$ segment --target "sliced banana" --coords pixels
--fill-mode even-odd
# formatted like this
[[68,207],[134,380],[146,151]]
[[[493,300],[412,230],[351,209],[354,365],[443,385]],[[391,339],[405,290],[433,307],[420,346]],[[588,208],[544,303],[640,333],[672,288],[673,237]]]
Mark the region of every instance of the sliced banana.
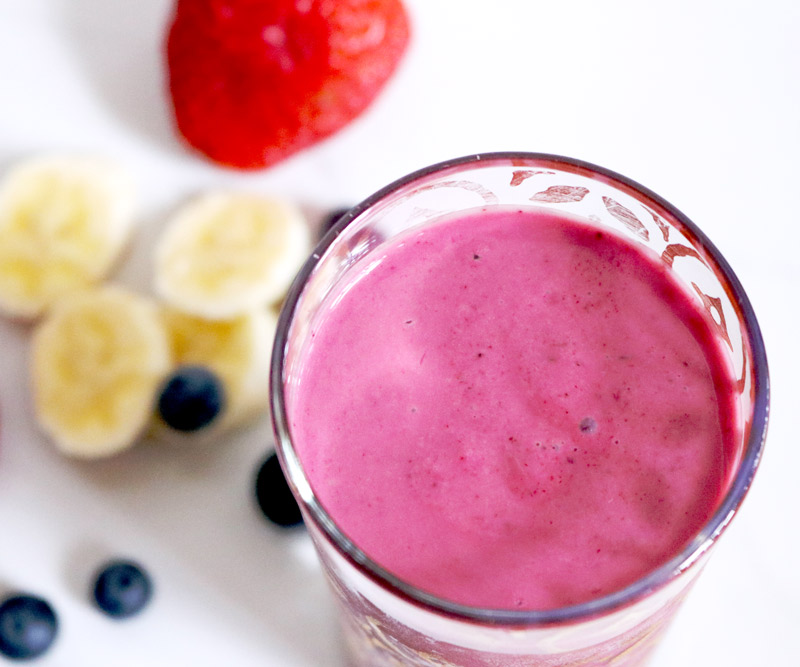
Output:
[[155,291],[168,303],[180,310],[209,319],[227,319],[275,302],[282,297],[310,250],[310,234],[308,226],[299,208],[285,201],[240,193],[212,193],[197,198],[181,208],[171,220],[157,244],[155,256]]
[[268,404],[270,359],[276,323],[276,316],[267,309],[252,310],[229,320],[211,320],[184,313],[167,307],[163,314],[171,344],[172,355],[176,365],[202,365],[215,372],[222,381],[226,397],[226,409],[219,423],[220,428],[235,427],[257,413],[266,414]]
[[105,286],[70,295],[54,307],[38,325],[33,335],[32,368],[35,412],[41,426],[60,450],[69,455],[86,458],[97,458],[112,455],[132,445],[150,420],[158,388],[171,367],[168,337],[157,305],[149,299],[119,287]]
[[59,156],[28,160],[12,168],[0,184],[0,310],[11,316],[29,319],[37,317],[64,295],[97,283],[107,275],[128,239],[132,228],[133,186],[128,174],[115,163],[103,159],[73,156]]

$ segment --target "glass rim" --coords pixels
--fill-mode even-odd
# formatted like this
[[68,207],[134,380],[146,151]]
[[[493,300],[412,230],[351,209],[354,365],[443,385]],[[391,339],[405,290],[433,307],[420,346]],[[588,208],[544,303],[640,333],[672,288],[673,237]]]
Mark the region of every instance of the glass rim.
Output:
[[[409,173],[379,190],[345,213],[320,241],[295,278],[282,307],[275,336],[270,373],[270,399],[276,448],[288,481],[305,512],[344,558],[370,580],[404,600],[436,614],[484,625],[515,627],[539,627],[591,619],[631,605],[668,584],[697,562],[713,545],[729,524],[749,490],[763,453],[769,412],[769,377],[765,346],[753,308],[739,280],[723,256],[701,229],[672,204],[642,185],[611,170],[578,159],[545,153],[504,151],[472,154],[436,163]],[[731,296],[734,307],[745,328],[749,345],[753,383],[752,421],[748,440],[729,488],[712,517],[679,554],[646,575],[618,591],[578,604],[546,610],[484,608],[457,603],[424,591],[401,579],[369,558],[339,527],[317,499],[295,451],[288,424],[283,386],[287,343],[296,308],[310,276],[330,245],[353,220],[398,190],[433,175],[465,166],[508,162],[519,168],[553,166],[568,171],[599,176],[622,190],[633,191],[669,213],[682,226],[681,230],[702,247],[715,273]],[[298,492],[298,478],[308,490],[308,498]]]

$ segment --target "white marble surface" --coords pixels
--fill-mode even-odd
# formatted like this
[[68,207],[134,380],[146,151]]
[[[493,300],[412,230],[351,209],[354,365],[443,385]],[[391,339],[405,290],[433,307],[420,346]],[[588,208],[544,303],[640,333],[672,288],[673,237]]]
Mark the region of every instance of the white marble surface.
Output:
[[[771,364],[773,413],[766,455],[752,491],[654,659],[653,667],[797,665],[796,630],[800,623],[800,575],[797,566],[800,451],[791,420],[800,400],[796,310],[800,289],[800,182],[800,5],[792,0],[651,2],[407,0],[415,23],[414,43],[396,78],[368,113],[333,138],[269,170],[249,175],[220,169],[186,152],[176,140],[167,119],[160,48],[170,0],[0,0],[0,170],[26,154],[56,150],[96,151],[120,159],[132,169],[139,183],[139,235],[116,280],[148,290],[151,242],[166,213],[187,195],[209,187],[230,186],[288,196],[317,211],[354,202],[402,174],[438,160],[478,151],[528,150],[572,155],[617,170],[663,195],[698,223],[728,258],[750,295],[761,322]],[[144,665],[340,667],[337,636],[330,604],[304,534],[278,532],[261,521],[250,499],[253,468],[271,443],[267,421],[201,452],[143,445],[116,460],[95,464],[69,462],[58,456],[34,428],[27,387],[28,329],[0,320],[0,589],[27,588],[52,600],[63,622],[58,643],[39,665]],[[147,613],[127,623],[108,622],[85,602],[90,573],[104,555],[128,553],[146,562],[157,580],[157,597]]]

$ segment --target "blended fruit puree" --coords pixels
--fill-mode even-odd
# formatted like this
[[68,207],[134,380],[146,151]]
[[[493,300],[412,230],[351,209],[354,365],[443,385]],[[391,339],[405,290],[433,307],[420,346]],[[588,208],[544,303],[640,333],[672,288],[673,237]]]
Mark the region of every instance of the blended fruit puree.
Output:
[[293,439],[316,495],[344,532],[375,561],[415,586],[455,602],[493,608],[549,609],[590,600],[626,586],[676,555],[708,520],[720,498],[733,444],[734,380],[700,303],[676,284],[664,262],[613,233],[543,210],[496,207],[472,211],[405,234],[360,262],[317,323],[288,403]]

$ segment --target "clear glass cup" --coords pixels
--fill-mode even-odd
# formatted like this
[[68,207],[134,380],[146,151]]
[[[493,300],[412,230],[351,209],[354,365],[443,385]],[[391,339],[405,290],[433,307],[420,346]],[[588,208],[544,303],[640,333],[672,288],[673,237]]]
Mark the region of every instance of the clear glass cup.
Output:
[[[700,230],[671,204],[629,179],[585,162],[552,155],[524,153],[494,153],[463,157],[417,171],[384,188],[346,214],[324,238],[299,273],[282,310],[273,354],[271,400],[278,453],[340,610],[350,664],[361,667],[416,666],[568,667],[606,665],[630,667],[643,664],[749,490],[764,447],[768,409],[768,370],[763,342],[750,302],[727,262]],[[582,216],[602,228],[609,227],[654,250],[698,298],[725,342],[738,379],[739,437],[734,458],[726,463],[726,493],[711,519],[677,557],[620,591],[579,605],[544,611],[483,609],[456,604],[417,589],[376,564],[341,530],[316,497],[294,448],[286,414],[286,397],[297,377],[312,325],[324,310],[325,297],[359,260],[411,227],[425,225],[443,215],[487,205],[534,205]]]

